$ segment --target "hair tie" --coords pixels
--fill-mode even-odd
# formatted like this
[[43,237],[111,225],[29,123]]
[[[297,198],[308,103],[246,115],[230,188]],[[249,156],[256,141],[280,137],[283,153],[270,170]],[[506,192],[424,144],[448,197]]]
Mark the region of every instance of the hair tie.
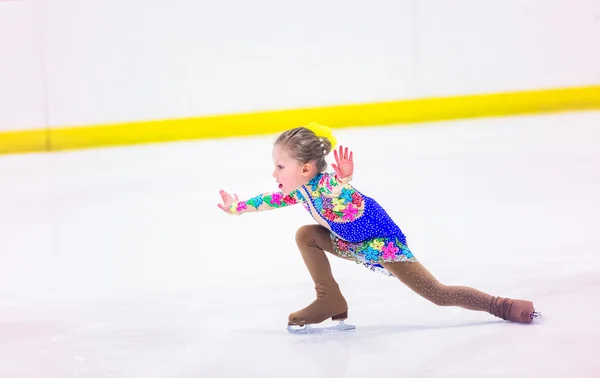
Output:
[[[306,128],[314,132],[322,143],[324,138],[326,138],[329,140],[332,146],[332,150],[335,147],[337,140],[333,134],[331,128],[327,126],[319,124],[315,122],[311,122]],[[326,153],[325,149],[323,153]],[[323,143],[322,146],[323,148]]]

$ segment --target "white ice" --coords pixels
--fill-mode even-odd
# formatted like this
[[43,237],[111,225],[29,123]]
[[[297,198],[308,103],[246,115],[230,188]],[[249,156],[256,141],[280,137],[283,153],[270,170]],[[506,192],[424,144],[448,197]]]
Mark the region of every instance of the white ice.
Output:
[[338,140],[355,151],[355,187],[378,200],[401,226],[415,255],[444,283],[466,285],[497,295],[530,299],[545,317],[531,326],[505,322],[486,313],[432,305],[396,280],[379,275],[351,262],[332,258],[334,272],[350,305],[349,321],[357,330],[339,334],[289,335],[285,329],[288,314],[309,304],[314,298],[313,286],[293,240],[297,227],[315,222],[301,206],[239,217],[228,216],[218,209],[220,187],[246,197],[276,189],[272,173],[271,144],[275,136],[0,157],[0,378],[282,377],[433,377],[588,378],[600,376],[598,352],[600,283],[600,112],[455,121],[419,125],[338,130]]

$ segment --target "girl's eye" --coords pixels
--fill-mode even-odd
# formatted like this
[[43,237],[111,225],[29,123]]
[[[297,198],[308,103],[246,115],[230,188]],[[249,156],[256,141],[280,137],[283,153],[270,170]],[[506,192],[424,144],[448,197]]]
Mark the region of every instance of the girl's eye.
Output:
[[283,166],[282,165],[278,165],[279,170],[280,169],[283,169]]

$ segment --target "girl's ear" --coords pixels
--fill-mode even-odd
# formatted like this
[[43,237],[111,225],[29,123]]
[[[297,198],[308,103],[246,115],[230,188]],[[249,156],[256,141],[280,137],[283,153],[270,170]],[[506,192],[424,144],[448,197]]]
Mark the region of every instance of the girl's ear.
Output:
[[305,176],[310,176],[314,169],[313,165],[310,163],[305,163],[302,168],[302,175]]

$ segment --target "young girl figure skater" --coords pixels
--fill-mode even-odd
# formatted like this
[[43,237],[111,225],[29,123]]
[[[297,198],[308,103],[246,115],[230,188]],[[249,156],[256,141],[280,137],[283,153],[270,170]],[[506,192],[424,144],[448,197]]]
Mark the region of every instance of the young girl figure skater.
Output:
[[353,154],[341,145],[334,153],[336,163],[332,165],[334,173],[326,172],[327,165],[326,156],[335,148],[336,140],[328,127],[312,123],[305,127],[298,127],[283,132],[275,141],[272,154],[275,167],[272,174],[278,185],[279,191],[260,194],[244,201],[222,190],[220,192],[223,203],[217,205],[231,216],[286,207],[301,203],[318,224],[301,226],[296,232],[296,243],[315,286],[316,298],[310,305],[289,315],[288,326],[302,326],[320,323],[328,319],[344,321],[348,316],[348,305],[332,273],[325,251],[363,265],[368,268],[397,278],[415,292],[435,304],[441,306],[456,306],[475,311],[484,311],[505,320],[522,323],[529,323],[539,315],[530,301],[493,296],[470,287],[445,285],[439,282],[416,258],[408,247],[405,235],[384,209],[372,198],[360,192],[350,184],[354,169]]

